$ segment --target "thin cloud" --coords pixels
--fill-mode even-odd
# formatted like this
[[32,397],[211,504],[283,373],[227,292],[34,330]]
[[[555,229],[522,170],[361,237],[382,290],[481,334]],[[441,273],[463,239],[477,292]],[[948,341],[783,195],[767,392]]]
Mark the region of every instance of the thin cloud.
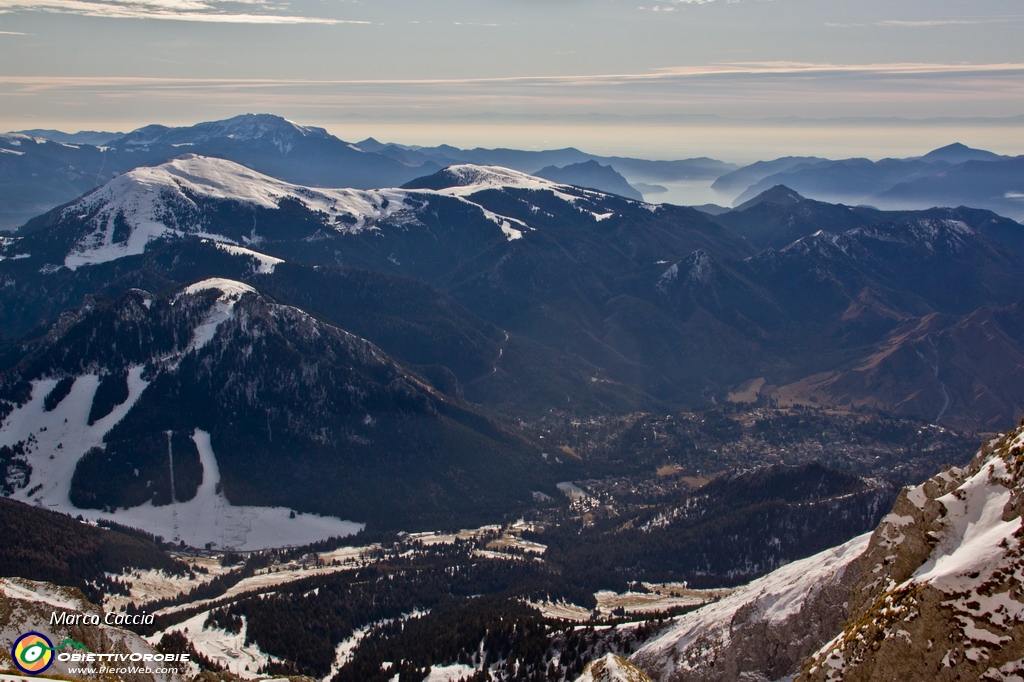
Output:
[[237,0],[231,3],[226,3],[215,0],[115,0],[111,2],[97,2],[90,0],[0,0],[0,14],[32,12],[68,14],[91,17],[123,19],[150,19],[218,23],[269,24],[366,24],[371,22],[271,13],[230,12],[225,9],[225,5],[247,5],[272,11],[285,10],[286,6],[272,5],[262,0]]
[[[638,9],[642,10],[658,12],[673,12],[677,10],[679,6],[686,5],[705,5],[722,0],[656,0],[657,4],[643,6],[638,6]],[[740,2],[740,0],[723,0],[729,4]]]
[[928,20],[883,20],[874,23],[878,26],[903,27],[915,28],[920,27],[926,28],[943,26],[974,25],[1004,23],[1012,20],[1007,18],[964,18],[960,19]]
[[709,77],[812,76],[854,75],[869,76],[975,75],[988,74],[1002,77],[1024,75],[1024,62],[972,64],[921,63],[844,64],[768,61],[764,62],[734,62],[695,66],[664,67],[645,72],[593,74],[569,74],[542,76],[469,77],[402,79],[259,79],[186,78],[37,76],[0,76],[0,84],[17,86],[21,91],[74,87],[122,87],[126,86],[216,88],[230,87],[247,88],[362,85],[369,86],[415,86],[495,84],[547,84],[562,86],[612,85],[633,82],[654,82],[666,80]]
[[948,19],[902,20],[893,19],[868,22],[824,22],[825,26],[831,28],[855,28],[878,27],[913,28],[929,28],[951,26],[965,26],[995,24],[1012,23],[1019,22],[1024,16],[1020,15],[1009,15],[1007,16],[983,17],[968,17]]

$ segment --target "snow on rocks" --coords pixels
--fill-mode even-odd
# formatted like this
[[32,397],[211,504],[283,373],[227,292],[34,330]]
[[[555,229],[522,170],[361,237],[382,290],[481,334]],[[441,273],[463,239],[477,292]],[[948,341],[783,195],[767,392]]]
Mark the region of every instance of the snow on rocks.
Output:
[[630,659],[660,680],[733,680],[738,671],[761,674],[764,679],[776,679],[795,670],[801,660],[827,637],[819,634],[840,626],[846,614],[830,608],[849,567],[867,546],[869,535],[865,534],[837,547],[785,566],[737,590],[725,598],[677,618],[669,630],[640,649]]
[[814,654],[801,680],[899,679],[925,675],[942,679],[972,679],[995,680],[1024,678],[1024,591],[1024,548],[1021,515],[1024,498],[1024,426],[1004,439],[984,445],[971,463],[963,469],[950,469],[901,495],[893,512],[876,531],[864,561],[871,567],[855,597],[858,602],[844,631]]
[[577,678],[576,682],[651,682],[651,678],[642,670],[628,661],[613,653],[609,653],[588,664],[581,676]]

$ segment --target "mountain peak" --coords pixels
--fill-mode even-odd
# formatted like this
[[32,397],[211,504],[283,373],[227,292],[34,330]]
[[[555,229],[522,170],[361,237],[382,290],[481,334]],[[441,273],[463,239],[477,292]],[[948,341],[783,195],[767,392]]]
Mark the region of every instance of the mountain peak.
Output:
[[204,122],[192,126],[171,128],[153,125],[146,126],[130,133],[117,141],[117,146],[146,146],[154,144],[165,144],[177,146],[201,144],[216,141],[264,141],[276,146],[284,155],[291,150],[294,140],[301,138],[334,138],[325,129],[311,126],[302,126],[277,115],[247,113],[223,120]]
[[63,264],[70,269],[143,252],[147,244],[156,239],[200,233],[219,236],[219,240],[235,244],[252,238],[248,228],[231,236],[213,232],[198,220],[201,203],[228,201],[254,210],[279,208],[282,202],[290,202],[322,217],[327,228],[354,232],[366,228],[369,222],[403,209],[403,193],[391,191],[389,200],[384,193],[345,189],[314,189],[281,181],[231,161],[192,154],[185,154],[157,166],[137,168],[122,174],[73,203],[59,209],[61,218],[78,220],[82,225]]
[[942,161],[957,164],[967,161],[978,160],[982,160],[986,161],[998,158],[998,154],[984,150],[971,148],[961,143],[958,142],[936,149],[924,155],[921,159],[927,161]]
[[805,201],[805,197],[785,185],[780,184],[772,187],[736,207],[735,210],[740,211],[746,210],[762,203],[769,203],[784,206],[791,206],[799,203]]
[[220,298],[225,300],[234,298],[236,300],[246,293],[257,293],[255,288],[250,285],[234,280],[223,278],[209,278],[190,285],[185,288],[182,293],[188,295],[193,295],[205,291],[211,290],[220,292]]
[[560,167],[554,165],[548,166],[534,173],[535,176],[547,179],[555,182],[593,189],[621,196],[643,202],[643,195],[635,188],[611,165],[603,165],[593,159],[585,161]]
[[458,164],[449,166],[433,174],[419,178],[403,185],[403,189],[420,189],[443,190],[455,188],[465,188],[475,191],[496,188],[548,189],[557,186],[556,183],[522,172],[498,166],[482,166],[470,164]]
[[361,150],[368,152],[376,152],[388,146],[388,145],[379,141],[371,136],[361,141],[354,143],[354,146]]

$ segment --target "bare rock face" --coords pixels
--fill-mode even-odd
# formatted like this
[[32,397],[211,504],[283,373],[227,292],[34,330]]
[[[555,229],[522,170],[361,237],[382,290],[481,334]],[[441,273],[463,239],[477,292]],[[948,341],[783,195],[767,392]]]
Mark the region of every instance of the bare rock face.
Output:
[[649,676],[630,662],[615,654],[610,653],[586,665],[583,673],[575,682],[652,682]]
[[[0,668],[14,668],[10,656],[13,644],[21,634],[33,632],[44,634],[60,652],[121,655],[125,658],[87,663],[61,661],[57,655],[43,676],[64,676],[84,680],[109,680],[113,675],[100,672],[104,668],[118,669],[116,677],[127,682],[180,682],[195,672],[190,663],[166,663],[132,662],[128,657],[139,654],[156,654],[154,647],[134,632],[104,624],[104,611],[90,603],[78,589],[18,578],[0,578]],[[83,672],[82,668],[92,668],[93,674]],[[177,668],[181,672],[165,672]]]
[[669,630],[640,649],[631,659],[655,679],[666,682],[731,681],[759,682],[779,679],[796,672],[805,658],[833,636],[847,618],[850,593],[861,580],[858,558],[868,546],[868,535],[862,535],[840,546],[785,566],[737,590],[724,599],[678,618]]
[[892,511],[873,532],[815,556],[788,565],[740,589],[727,598],[678,618],[670,629],[641,648],[631,659],[659,682],[743,680],[749,682],[776,680],[797,674],[799,682],[895,680],[991,680],[1024,679],[1024,434],[1024,424],[1014,432],[986,443],[966,468],[950,468],[922,484],[902,491]]
[[1024,507],[1024,425],[1008,436],[988,442],[966,468],[948,470],[922,485],[903,492],[894,509],[874,533],[863,560],[866,571],[851,598],[852,617],[840,633],[806,662],[799,681],[904,679],[987,680],[1019,679],[1024,676],[1024,534],[1020,517]]

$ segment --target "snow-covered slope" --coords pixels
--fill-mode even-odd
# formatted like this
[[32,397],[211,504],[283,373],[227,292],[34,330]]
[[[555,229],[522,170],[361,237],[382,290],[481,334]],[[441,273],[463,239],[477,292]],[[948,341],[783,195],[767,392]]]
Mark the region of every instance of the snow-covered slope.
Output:
[[803,680],[952,679],[1006,680],[1024,678],[1024,527],[1020,518],[1024,507],[1024,425],[1006,437],[987,444],[967,467],[949,469],[922,485],[905,491],[873,536],[864,560],[868,570],[854,597],[856,606],[846,627],[807,663]]
[[641,648],[631,660],[657,680],[676,681],[759,679],[777,679],[793,672],[804,658],[831,635],[843,620],[844,585],[850,582],[849,567],[866,548],[869,536],[862,535],[838,547],[787,565],[737,590],[726,598],[678,618],[673,627]]
[[[72,269],[142,253],[153,240],[189,236],[203,237],[232,246],[257,248],[265,241],[316,239],[316,232],[353,235],[368,230],[406,230],[429,223],[439,204],[473,207],[479,225],[494,224],[508,240],[520,239],[523,233],[534,229],[530,215],[515,217],[486,207],[487,201],[473,197],[487,190],[526,190],[543,192],[562,201],[573,215],[591,221],[608,219],[617,211],[604,205],[624,201],[598,192],[558,184],[509,169],[464,165],[451,167],[406,188],[369,190],[312,188],[282,181],[228,160],[187,154],[156,166],[136,168],[117,177],[73,203],[41,219],[46,227],[56,226],[67,246],[64,254],[47,256]],[[53,249],[54,239],[46,240],[47,249]]]
[[773,680],[800,674],[799,681],[944,680],[1024,680],[1024,566],[1024,424],[1013,433],[988,442],[966,468],[950,468],[921,485],[903,490],[894,508],[873,533],[773,572],[718,602],[678,618],[673,627],[641,648],[631,659],[656,680]]
[[481,166],[469,164],[451,165],[436,175],[443,176],[451,183],[449,187],[443,189],[446,193],[457,194],[470,194],[489,188],[552,189],[565,186],[554,182],[518,171],[497,166]]
[[[47,333],[27,344],[23,363],[0,379],[6,382],[0,397],[0,494],[91,519],[105,519],[144,529],[171,542],[244,550],[303,544],[359,531],[361,522],[386,517],[393,523],[423,523],[423,508],[477,514],[495,499],[524,500],[537,485],[509,474],[510,459],[540,457],[528,442],[510,437],[473,409],[440,392],[365,339],[296,308],[268,300],[251,285],[224,278],[208,278],[161,296],[134,288],[113,301],[93,301],[64,315]],[[442,489],[453,496],[438,504]]]
[[[195,427],[189,436],[198,454],[201,480],[193,495],[184,500],[172,494],[169,504],[154,504],[154,500],[120,509],[80,509],[71,501],[76,472],[80,475],[90,451],[105,450],[110,432],[130,414],[154,380],[165,374],[176,374],[181,361],[194,358],[214,340],[222,326],[236,319],[240,300],[259,295],[248,285],[224,279],[209,279],[188,286],[171,301],[175,309],[193,308],[197,314],[175,311],[191,321],[191,334],[181,339],[181,346],[162,354],[156,348],[149,374],[144,379],[142,362],[127,367],[127,395],[103,417],[95,419],[95,407],[105,377],[119,367],[101,367],[93,361],[93,370],[68,378],[71,386],[55,405],[46,401],[60,381],[52,377],[33,378],[28,400],[14,405],[0,425],[0,445],[21,451],[21,466],[9,468],[4,483],[12,492],[11,498],[94,520],[107,520],[146,530],[158,536],[195,547],[207,546],[245,550],[307,543],[330,537],[357,533],[363,525],[315,514],[300,514],[281,506],[236,505],[229,502],[222,489],[220,467],[208,432]],[[166,436],[166,452],[172,489],[175,464],[170,430]],[[141,307],[151,311],[153,300],[143,296]],[[185,459],[191,453],[179,453]]]
[[[64,266],[72,268],[142,253],[147,244],[158,238],[190,235],[203,236],[235,244],[236,239],[210,231],[209,219],[199,202],[212,200],[234,202],[256,208],[275,209],[287,202],[293,202],[311,213],[319,214],[324,224],[342,232],[357,232],[408,209],[404,202],[406,193],[396,190],[313,189],[277,180],[230,161],[191,155],[186,155],[155,167],[141,167],[121,175],[61,211],[60,219],[79,218],[87,226],[64,260]],[[254,220],[253,232],[247,241],[259,242]]]

